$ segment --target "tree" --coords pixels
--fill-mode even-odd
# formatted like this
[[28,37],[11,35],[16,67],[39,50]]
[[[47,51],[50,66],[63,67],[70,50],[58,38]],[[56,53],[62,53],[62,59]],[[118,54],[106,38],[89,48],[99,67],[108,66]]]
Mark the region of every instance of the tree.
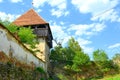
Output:
[[68,65],[72,65],[71,66],[73,65],[73,60],[75,56],[77,53],[82,51],[82,49],[77,41],[74,41],[76,40],[72,37],[71,37],[68,42],[68,46],[66,48],[66,54],[65,52],[66,56],[66,60],[68,61]]
[[110,60],[109,60],[107,55],[105,51],[103,50],[99,50],[99,49],[93,52],[93,58],[96,64],[100,70],[101,72],[105,73],[109,71],[110,71],[110,68],[111,70],[114,66],[113,67],[113,62]]
[[120,54],[118,53],[114,55],[113,59],[112,59],[115,64],[120,67]]
[[84,53],[82,49],[77,41],[74,41],[76,40],[72,37],[73,38],[69,39],[67,47],[64,48],[60,45],[56,46],[51,52],[50,60],[51,59],[54,61],[59,61],[57,62],[63,61],[66,65],[68,69],[72,69],[71,68],[75,71],[79,69],[81,68],[79,67],[81,67],[88,64],[90,61],[90,59],[88,55]]
[[93,58],[95,62],[102,61],[107,61],[108,59],[108,57],[104,50],[99,50],[99,49],[93,52]]
[[88,55],[81,51],[82,52],[78,51],[80,52],[76,52],[78,53],[74,56],[73,61],[72,69],[75,71],[80,71],[82,67],[86,66],[86,64],[87,66],[90,61],[90,59]]
[[118,53],[114,55],[116,56],[113,57],[113,60],[117,60],[120,61],[120,54]]
[[61,46],[57,45],[59,46],[53,47],[55,48],[51,50],[50,60],[51,58],[51,60],[59,62],[63,60],[63,56],[64,56],[63,52],[62,48],[63,50],[62,46]]

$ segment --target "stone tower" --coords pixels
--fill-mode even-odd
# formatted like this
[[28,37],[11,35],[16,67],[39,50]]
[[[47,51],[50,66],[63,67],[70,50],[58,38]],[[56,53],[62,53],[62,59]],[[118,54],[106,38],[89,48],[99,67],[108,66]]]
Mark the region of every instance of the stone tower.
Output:
[[18,25],[16,26],[27,27],[31,26],[32,30],[33,28],[33,33],[36,34],[38,39],[39,43],[37,46],[37,48],[41,51],[35,55],[37,55],[37,57],[38,57],[44,61],[45,61],[46,65],[46,69],[47,67],[48,69],[49,59],[50,48],[52,48],[52,42],[53,38],[49,24],[50,23],[48,23],[41,17],[32,9],[29,10],[14,21],[13,24]]

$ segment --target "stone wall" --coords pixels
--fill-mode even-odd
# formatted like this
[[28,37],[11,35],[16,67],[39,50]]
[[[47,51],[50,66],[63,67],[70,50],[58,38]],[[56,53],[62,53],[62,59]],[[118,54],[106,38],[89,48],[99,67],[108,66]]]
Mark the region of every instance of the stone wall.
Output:
[[14,58],[21,62],[31,66],[34,67],[41,67],[46,71],[47,71],[46,67],[46,63],[35,55],[35,54],[26,47],[18,40],[2,25],[0,23],[0,52],[6,53],[5,54],[9,57]]

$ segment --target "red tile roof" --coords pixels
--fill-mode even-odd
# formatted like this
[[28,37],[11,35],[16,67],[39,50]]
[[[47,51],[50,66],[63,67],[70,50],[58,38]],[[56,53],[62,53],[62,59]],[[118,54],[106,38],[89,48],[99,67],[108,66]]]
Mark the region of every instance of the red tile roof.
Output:
[[41,17],[32,9],[31,9],[25,13],[18,18],[12,23],[19,26],[31,25],[44,24],[49,24],[47,22],[42,19],[42,17]]

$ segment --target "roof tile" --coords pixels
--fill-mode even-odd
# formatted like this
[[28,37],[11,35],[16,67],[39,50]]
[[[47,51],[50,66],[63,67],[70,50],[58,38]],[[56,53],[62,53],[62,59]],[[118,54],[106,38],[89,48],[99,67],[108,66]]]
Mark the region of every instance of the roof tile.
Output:
[[42,24],[46,24],[48,23],[41,18],[43,17],[41,17],[32,9],[31,9],[25,13],[18,18],[12,23],[15,24],[19,26],[24,26],[22,25],[26,26],[24,25],[31,25]]

